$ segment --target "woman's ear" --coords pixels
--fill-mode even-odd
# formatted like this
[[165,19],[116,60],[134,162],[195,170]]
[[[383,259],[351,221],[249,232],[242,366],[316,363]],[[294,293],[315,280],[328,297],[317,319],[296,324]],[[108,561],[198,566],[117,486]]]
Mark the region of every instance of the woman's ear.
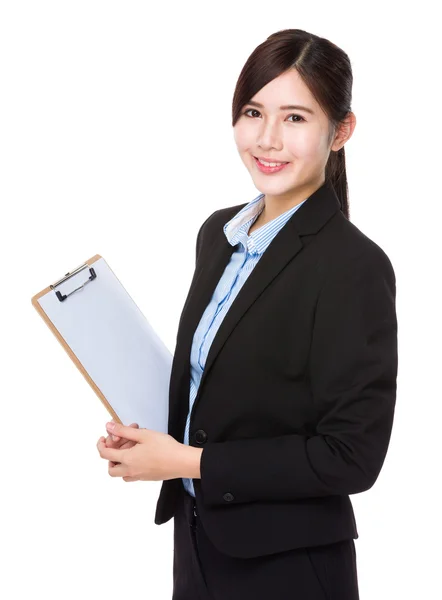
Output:
[[343,120],[337,127],[336,133],[330,150],[337,151],[341,149],[344,145],[351,137],[353,133],[354,129],[356,125],[356,116],[351,110]]

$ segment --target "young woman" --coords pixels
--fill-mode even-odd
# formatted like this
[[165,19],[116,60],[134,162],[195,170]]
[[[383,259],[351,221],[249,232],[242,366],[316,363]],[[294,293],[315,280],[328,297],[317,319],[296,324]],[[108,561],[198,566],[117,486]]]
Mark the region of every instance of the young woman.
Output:
[[[162,524],[174,517],[174,600],[295,600],[355,600],[359,597],[354,539],[359,537],[349,495],[369,490],[378,477],[388,449],[396,401],[397,337],[395,274],[387,254],[349,220],[344,148],[357,122],[351,109],[352,75],[349,57],[332,42],[296,28],[274,33],[254,50],[241,71],[233,98],[233,129],[238,152],[260,194],[250,202],[217,210],[202,223],[196,242],[196,268],[179,324],[170,384],[169,437],[155,447],[156,477],[166,459],[175,465],[164,475],[154,523]],[[187,448],[186,462],[174,462],[171,438]],[[117,426],[118,442],[131,445],[130,428]]]

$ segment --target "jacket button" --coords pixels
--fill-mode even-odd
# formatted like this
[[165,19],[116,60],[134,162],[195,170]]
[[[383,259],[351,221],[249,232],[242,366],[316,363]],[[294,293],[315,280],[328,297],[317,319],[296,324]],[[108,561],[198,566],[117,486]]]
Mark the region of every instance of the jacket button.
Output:
[[204,430],[200,429],[201,430],[197,430],[195,434],[195,440],[198,444],[202,444],[206,442],[207,438],[207,434]]
[[223,495],[223,499],[228,502],[230,502],[235,499],[234,498],[233,494],[229,493],[227,493]]

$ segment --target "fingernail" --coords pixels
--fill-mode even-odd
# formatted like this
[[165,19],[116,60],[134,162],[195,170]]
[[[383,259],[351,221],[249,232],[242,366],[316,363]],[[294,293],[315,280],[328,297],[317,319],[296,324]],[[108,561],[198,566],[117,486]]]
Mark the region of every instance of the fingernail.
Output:
[[115,441],[117,440],[117,436],[113,435],[111,435],[112,440]]

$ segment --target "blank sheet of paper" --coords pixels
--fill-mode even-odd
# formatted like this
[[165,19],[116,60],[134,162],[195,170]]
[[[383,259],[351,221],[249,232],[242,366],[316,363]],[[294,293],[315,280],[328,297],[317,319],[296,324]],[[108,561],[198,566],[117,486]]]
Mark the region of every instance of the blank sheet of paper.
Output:
[[[100,258],[91,265],[97,277],[61,302],[53,290],[38,299],[41,306],[125,426],[135,421],[139,426],[167,433],[169,386],[173,356],[155,332],[147,320],[103,258]],[[78,287],[89,278],[89,269],[84,269],[55,288],[64,295]]]

